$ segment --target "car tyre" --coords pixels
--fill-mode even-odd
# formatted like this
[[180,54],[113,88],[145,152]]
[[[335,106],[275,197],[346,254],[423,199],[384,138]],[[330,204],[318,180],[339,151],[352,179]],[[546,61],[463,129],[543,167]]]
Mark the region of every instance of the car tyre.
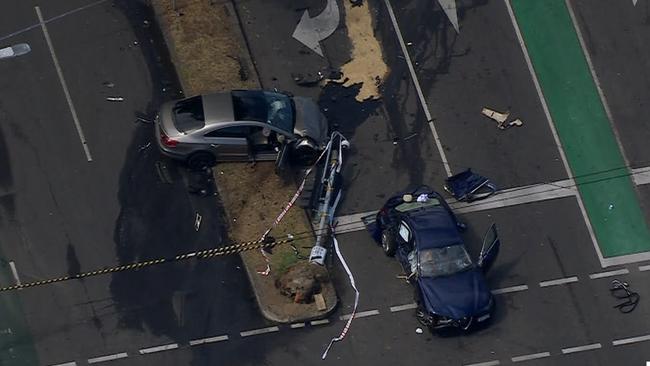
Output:
[[206,152],[198,152],[193,154],[188,158],[187,163],[188,167],[193,170],[201,170],[212,167],[216,164],[216,160],[213,154]]
[[397,248],[397,244],[395,238],[395,236],[392,230],[387,229],[382,231],[381,238],[381,244],[385,255],[390,257],[394,256]]

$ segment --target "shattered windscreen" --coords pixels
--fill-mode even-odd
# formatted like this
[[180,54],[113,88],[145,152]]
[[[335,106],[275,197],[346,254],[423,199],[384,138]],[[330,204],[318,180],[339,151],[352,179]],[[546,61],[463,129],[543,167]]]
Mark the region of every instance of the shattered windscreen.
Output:
[[419,261],[420,275],[424,277],[437,277],[450,275],[471,268],[473,263],[468,253],[463,245],[454,245],[443,247],[423,250],[419,252]]

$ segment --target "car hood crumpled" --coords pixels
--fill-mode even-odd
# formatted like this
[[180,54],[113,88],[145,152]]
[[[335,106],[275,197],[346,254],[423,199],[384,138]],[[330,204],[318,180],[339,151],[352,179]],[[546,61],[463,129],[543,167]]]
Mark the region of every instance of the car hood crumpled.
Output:
[[483,313],[490,304],[491,294],[481,270],[478,267],[449,276],[439,277],[434,278],[426,277],[418,279],[418,283],[421,289],[424,305],[429,312],[455,319],[473,316]]
[[296,115],[295,122],[294,132],[300,136],[312,138],[319,145],[323,144],[327,138],[328,128],[328,123],[326,117],[323,115],[318,106],[313,100],[303,97],[293,97]]

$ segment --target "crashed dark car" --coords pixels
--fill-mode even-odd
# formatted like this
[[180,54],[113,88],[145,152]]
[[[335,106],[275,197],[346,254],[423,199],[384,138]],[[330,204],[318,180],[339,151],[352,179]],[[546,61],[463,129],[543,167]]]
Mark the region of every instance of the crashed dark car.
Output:
[[417,306],[416,315],[419,321],[433,330],[448,328],[470,329],[473,325],[486,323],[492,316],[494,305],[493,297],[485,279],[484,274],[495,261],[500,245],[496,228],[494,223],[489,229],[484,239],[483,246],[476,262],[472,260],[459,233],[465,229],[465,224],[458,221],[448,204],[441,195],[427,187],[422,187],[414,192],[396,195],[390,198],[374,218],[371,217],[364,219],[374,238],[387,256],[396,256],[403,268],[408,280],[415,288],[415,295]]
[[329,128],[327,120],[315,102],[310,99],[274,91],[256,90],[235,90],[231,91],[197,96],[169,102],[162,105],[155,122],[155,134],[159,149],[166,156],[185,162],[192,168],[202,168],[223,161],[255,161],[276,160],[279,164],[286,156],[305,164],[310,164],[319,154],[327,143]]

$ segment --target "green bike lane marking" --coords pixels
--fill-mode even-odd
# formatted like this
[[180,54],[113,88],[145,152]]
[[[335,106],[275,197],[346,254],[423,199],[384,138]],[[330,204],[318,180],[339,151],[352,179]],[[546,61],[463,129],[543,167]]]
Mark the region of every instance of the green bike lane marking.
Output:
[[[22,303],[17,292],[7,292],[0,294],[0,365],[9,365],[26,366],[39,365],[39,361],[37,353],[29,327],[22,307]],[[14,281],[9,264],[0,252],[0,284],[5,285],[13,284]]]
[[510,0],[518,24],[565,153],[571,170],[576,182],[603,257],[608,258],[650,251],[650,234],[627,168],[589,69],[564,0],[533,1],[529,0]]

